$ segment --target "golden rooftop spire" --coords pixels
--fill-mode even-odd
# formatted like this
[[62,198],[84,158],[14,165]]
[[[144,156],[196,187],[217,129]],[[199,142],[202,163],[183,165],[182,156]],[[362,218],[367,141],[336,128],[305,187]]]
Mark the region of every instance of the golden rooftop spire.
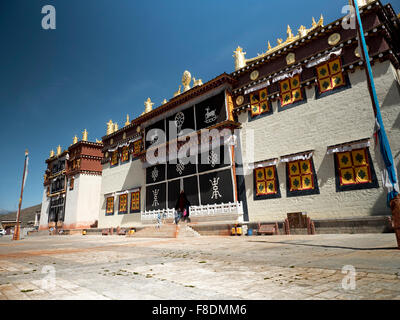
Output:
[[293,39],[294,37],[294,36],[291,29],[289,25],[288,24],[287,31],[288,39]]
[[60,155],[61,153],[61,147],[62,146],[58,145],[57,150],[57,155]]
[[73,144],[76,144],[78,141],[78,137],[75,135],[73,139]]
[[52,151],[51,149],[50,154],[50,158],[54,157],[54,153],[55,154],[53,149]]
[[111,119],[110,119],[108,123],[107,121],[107,135],[109,135],[113,133],[113,123]]
[[147,113],[153,110],[152,109],[152,108],[154,104],[151,100],[150,97],[144,102],[145,108],[145,113]]
[[129,114],[126,115],[126,119],[125,126],[131,125],[130,124]]
[[83,134],[82,141],[88,141],[88,133],[86,129],[81,133]]
[[246,66],[246,61],[245,56],[246,52],[243,52],[243,50],[239,45],[236,50],[232,53],[234,53],[233,57],[235,58],[235,70],[241,69],[242,68]]

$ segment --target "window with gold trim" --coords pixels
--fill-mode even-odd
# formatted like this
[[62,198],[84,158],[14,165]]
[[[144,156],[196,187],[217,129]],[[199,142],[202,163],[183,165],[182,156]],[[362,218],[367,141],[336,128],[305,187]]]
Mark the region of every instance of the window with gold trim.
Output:
[[287,179],[288,187],[287,191],[289,196],[296,196],[314,194],[319,193],[318,183],[316,177],[315,171],[312,158],[308,160],[302,160],[292,161],[287,163]]
[[122,148],[121,157],[121,163],[125,163],[125,162],[129,161],[129,148],[130,147],[126,146]]
[[254,195],[254,199],[257,200],[280,197],[279,183],[277,174],[276,165],[260,168],[254,169],[254,186],[255,190]]
[[267,87],[263,89],[258,91],[259,92],[251,93],[250,95],[251,115],[253,117],[263,114],[266,114],[271,112],[272,110],[271,106],[268,100],[268,94]]
[[106,200],[106,215],[113,215],[114,213],[114,197],[107,197]]
[[111,166],[115,166],[118,165],[118,151],[114,151],[111,156]]
[[336,59],[321,65],[316,68],[318,81],[319,92],[322,93],[334,90],[345,85],[346,83],[344,76],[342,72],[342,64],[340,58],[336,58]]
[[336,162],[336,171],[337,187],[338,191],[343,191],[379,187],[369,152],[368,148],[359,149],[350,151],[337,153],[335,154]]
[[119,196],[119,201],[118,212],[119,214],[123,214],[127,213],[128,203],[128,194],[122,194],[120,195]]
[[140,212],[140,191],[136,191],[131,193],[131,194],[130,213]]
[[289,79],[284,80],[280,82],[281,107],[282,108],[292,104],[299,101],[303,100],[303,95],[301,87],[300,77],[301,76],[297,75]]
[[142,140],[138,140],[133,143],[133,156],[137,156],[141,151],[142,145]]

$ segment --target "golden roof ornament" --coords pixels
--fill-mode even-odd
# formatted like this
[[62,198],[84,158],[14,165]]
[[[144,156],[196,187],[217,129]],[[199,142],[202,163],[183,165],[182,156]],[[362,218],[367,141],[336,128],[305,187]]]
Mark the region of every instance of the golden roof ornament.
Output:
[[202,79],[200,79],[196,80],[194,76],[193,79],[193,87],[198,86],[204,85],[203,84]]
[[50,158],[54,157],[55,153],[54,150],[51,150],[50,153]]
[[162,102],[162,104],[166,104],[168,102],[167,99],[164,99]]
[[191,77],[191,73],[189,71],[185,70],[182,77],[183,92],[185,92],[191,89],[190,87]]
[[97,139],[96,137],[96,143],[102,143],[102,141]]
[[119,130],[119,127],[117,122],[116,121],[113,125],[113,132],[115,132]]
[[73,139],[73,144],[76,144],[78,141],[78,137],[75,135]]
[[86,129],[81,133],[83,134],[82,139],[82,141],[88,141],[88,133]]
[[143,112],[147,113],[153,110],[152,109],[152,108],[154,104],[149,97],[144,103],[145,107],[145,111]]
[[57,148],[57,156],[61,154],[61,147],[60,144]]
[[306,36],[315,29],[319,27],[323,27],[324,19],[322,13],[318,22],[315,21],[315,18],[312,18],[312,26],[309,30],[305,26],[301,25],[296,35],[294,35],[290,26],[288,24],[287,31],[287,38],[285,42],[282,38],[277,38],[277,45],[272,48],[270,43],[268,40],[268,50],[260,55],[249,59],[245,59],[242,50],[239,46],[234,53],[235,61],[235,70],[241,69],[250,63],[260,59],[275,52],[296,41]]
[[291,40],[295,37],[294,36],[291,29],[289,25],[288,24],[287,31],[287,36],[288,36],[287,40]]
[[181,84],[179,87],[179,90],[175,92],[173,96],[175,97],[181,94]]
[[301,37],[305,37],[307,35],[307,31],[308,31],[306,27],[302,25],[301,25],[299,29],[298,28],[298,33],[300,36]]
[[130,125],[130,121],[129,114],[126,115],[126,119],[125,126],[126,126]]
[[108,123],[107,121],[107,135],[109,135],[113,133],[113,127],[114,129],[113,124],[113,123],[111,119],[110,119]]
[[317,24],[314,17],[312,17],[312,27],[316,28],[315,27],[317,26]]
[[233,57],[235,58],[235,70],[238,70],[246,66],[246,60],[245,58],[246,52],[243,52],[243,50],[239,45],[236,50],[232,53],[234,53]]

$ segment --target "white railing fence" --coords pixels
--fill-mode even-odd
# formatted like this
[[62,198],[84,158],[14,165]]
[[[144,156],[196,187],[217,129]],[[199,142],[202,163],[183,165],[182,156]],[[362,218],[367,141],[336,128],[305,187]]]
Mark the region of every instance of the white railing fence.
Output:
[[[230,215],[237,215],[239,219],[243,218],[243,207],[242,202],[230,202],[228,203],[216,204],[208,205],[192,206],[189,208],[191,217],[204,217]],[[162,209],[160,210],[154,210],[141,212],[141,220],[144,222],[157,221],[160,217],[162,220],[167,219],[174,219],[175,215],[175,209]]]

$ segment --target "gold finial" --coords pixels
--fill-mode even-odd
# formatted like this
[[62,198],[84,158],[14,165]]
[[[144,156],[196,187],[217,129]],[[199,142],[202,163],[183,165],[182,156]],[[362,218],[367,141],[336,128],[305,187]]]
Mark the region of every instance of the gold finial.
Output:
[[88,133],[86,129],[81,133],[83,134],[82,139],[82,141],[88,141]]
[[182,77],[183,92],[190,90],[191,74],[189,71],[185,70]]
[[55,154],[53,149],[52,151],[51,149],[50,154],[50,158],[54,157]]
[[299,37],[303,37],[307,35],[307,28],[304,26],[302,24],[298,30],[298,34],[301,36]]
[[314,29],[317,25],[317,24],[315,20],[313,16],[312,19],[312,26]]
[[272,49],[272,47],[270,43],[270,41],[268,41],[268,51]]
[[194,76],[193,78],[193,87],[197,86],[201,86],[203,84],[201,79],[196,80]]
[[75,135],[73,139],[73,144],[76,144],[78,141],[78,137]]
[[96,137],[96,143],[102,143],[102,141],[97,139]]
[[278,45],[281,45],[283,43],[283,39],[279,38],[277,40]]
[[165,98],[162,103],[162,104],[166,104],[167,102],[167,100]]
[[179,87],[179,90],[175,92],[173,96],[175,97],[181,94],[181,84]]
[[243,52],[243,50],[239,45],[236,50],[232,53],[234,53],[233,57],[235,58],[235,70],[238,70],[246,66],[246,61],[245,56],[246,52]]
[[147,113],[153,110],[152,109],[152,108],[154,104],[149,97],[144,103],[145,107],[145,113]]
[[126,119],[125,126],[131,125],[130,124],[129,114],[126,115]]
[[290,40],[294,38],[294,36],[291,29],[289,25],[288,24],[287,30],[287,34],[288,38],[286,39]]
[[60,144],[57,148],[57,155],[60,155],[61,153],[61,148]]
[[109,135],[113,133],[113,123],[111,119],[110,119],[108,123],[107,121],[107,135]]
[[113,132],[115,132],[119,130],[119,127],[117,122],[116,121],[113,125]]
[[323,26],[324,18],[322,14],[321,15],[320,20],[318,22],[318,26]]

